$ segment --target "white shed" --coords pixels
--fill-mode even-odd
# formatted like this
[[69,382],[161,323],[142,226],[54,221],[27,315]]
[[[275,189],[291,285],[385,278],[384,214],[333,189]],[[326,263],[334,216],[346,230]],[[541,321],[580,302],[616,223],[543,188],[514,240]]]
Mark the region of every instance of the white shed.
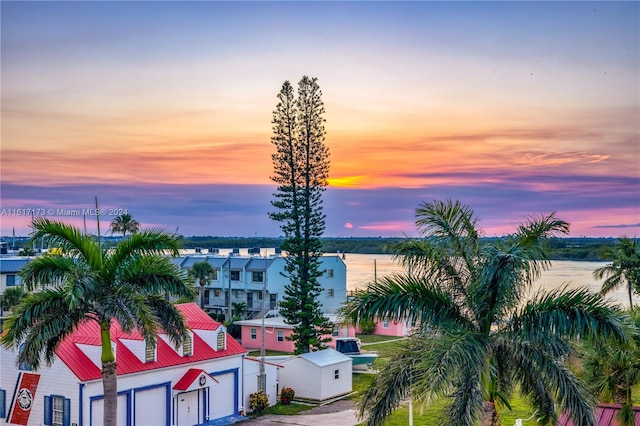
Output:
[[352,359],[333,349],[328,349],[320,351],[307,353],[298,355],[279,362],[285,368],[279,369],[279,388],[290,387],[294,389],[296,398],[322,401],[350,393],[352,389]]

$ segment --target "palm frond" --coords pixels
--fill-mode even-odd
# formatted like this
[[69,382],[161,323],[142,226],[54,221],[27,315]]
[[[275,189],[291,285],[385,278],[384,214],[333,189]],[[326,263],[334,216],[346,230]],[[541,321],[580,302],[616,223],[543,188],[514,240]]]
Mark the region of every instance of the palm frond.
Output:
[[[590,426],[595,425],[594,410],[596,403],[588,388],[564,363],[538,345],[526,341],[503,346],[499,349],[510,351],[512,359],[512,366],[521,379],[521,392],[530,397],[532,405],[539,411],[545,422],[555,418],[556,414],[551,399],[559,405],[564,412],[569,412],[575,424]],[[554,396],[547,389],[556,389]]]
[[430,203],[424,203],[416,209],[416,225],[422,236],[434,239],[434,243],[439,245],[448,252],[448,256],[462,258],[466,264],[469,271],[473,270],[473,263],[478,253],[480,232],[476,228],[477,219],[470,207],[462,204],[458,201],[447,200],[446,202],[436,200]]
[[32,225],[33,230],[30,236],[35,240],[46,238],[50,244],[62,248],[64,253],[69,256],[75,258],[80,257],[94,269],[100,269],[103,258],[103,253],[96,241],[89,236],[85,235],[77,228],[62,222],[50,220],[44,217],[38,217],[33,220]]
[[137,256],[132,258],[127,262],[121,265],[114,279],[121,285],[133,286],[139,291],[146,293],[156,293],[166,295],[173,295],[179,297],[187,297],[192,298],[196,295],[193,287],[189,285],[186,273],[182,271],[167,258],[162,256]]
[[587,288],[568,289],[564,287],[545,293],[540,292],[530,301],[526,304],[512,317],[507,325],[511,332],[526,340],[538,341],[554,336],[571,339],[583,338],[592,339],[598,337],[611,338],[621,342],[627,342],[637,331],[628,317],[615,305],[598,294],[590,292]]
[[8,348],[24,342],[24,349],[18,354],[18,362],[26,362],[35,370],[39,368],[43,354],[46,363],[51,364],[55,358],[55,351],[60,343],[81,323],[88,319],[84,309],[69,309],[68,295],[65,289],[53,288],[47,288],[39,292],[27,295],[14,310],[13,314],[5,321],[1,343]]
[[534,216],[530,217],[528,222],[519,226],[515,236],[521,247],[530,253],[530,257],[542,260],[548,259],[547,252],[547,243],[549,237],[560,235],[565,235],[569,233],[569,223],[559,219],[554,211],[552,214]]
[[366,426],[379,426],[383,424],[385,419],[411,394],[411,385],[414,381],[417,374],[416,367],[420,361],[421,355],[419,348],[421,346],[419,341],[415,339],[409,339],[398,353],[375,378],[371,385],[365,392],[358,406],[358,414],[361,419],[365,419]]
[[422,356],[417,368],[414,390],[418,400],[422,401],[422,397],[434,395],[451,397],[451,401],[447,406],[443,413],[445,424],[472,425],[478,417],[484,401],[484,391],[480,385],[482,373],[488,368],[489,351],[490,347],[486,337],[476,332],[455,332],[425,337],[419,350]]
[[168,336],[169,340],[177,346],[181,344],[187,331],[186,321],[182,313],[171,303],[164,298],[157,295],[150,295],[147,301],[147,303],[158,320],[158,323],[163,332]]
[[106,268],[111,274],[115,274],[116,269],[121,265],[127,262],[130,257],[139,256],[149,256],[166,255],[175,256],[179,255],[179,243],[180,237],[167,234],[163,231],[158,229],[147,229],[131,235],[126,240],[119,242],[110,254],[108,260],[108,265]]
[[468,371],[457,384],[451,397],[452,402],[443,408],[442,417],[438,424],[442,426],[456,425],[465,426],[470,426],[474,425],[479,417],[484,401],[484,396],[482,390],[479,385],[481,374],[477,371]]
[[355,322],[361,319],[370,319],[379,318],[397,321],[405,321],[416,322],[422,327],[436,326],[441,327],[452,326],[470,329],[475,326],[466,318],[450,295],[443,291],[435,285],[418,278],[399,274],[389,277],[385,277],[378,282],[371,284],[367,291],[358,291],[352,299],[341,308],[340,315]]
[[21,278],[26,289],[32,291],[41,286],[48,285],[61,285],[74,271],[77,267],[77,263],[73,258],[55,255],[44,255],[35,258],[24,266],[20,272]]

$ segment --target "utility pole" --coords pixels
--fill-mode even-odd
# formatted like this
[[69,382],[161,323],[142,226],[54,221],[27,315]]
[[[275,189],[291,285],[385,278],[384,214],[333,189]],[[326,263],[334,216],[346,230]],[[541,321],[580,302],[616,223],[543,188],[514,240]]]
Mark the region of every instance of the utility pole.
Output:
[[262,390],[266,392],[266,384],[265,361],[265,318],[266,314],[265,307],[266,292],[267,276],[267,271],[265,270],[263,286],[262,291],[262,309],[261,332],[260,362],[260,372],[258,378],[258,391]]

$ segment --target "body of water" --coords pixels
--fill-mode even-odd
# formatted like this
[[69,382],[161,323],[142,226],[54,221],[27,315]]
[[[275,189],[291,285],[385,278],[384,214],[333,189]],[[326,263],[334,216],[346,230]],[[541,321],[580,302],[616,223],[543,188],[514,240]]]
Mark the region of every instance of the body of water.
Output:
[[[541,277],[534,285],[532,292],[539,290],[549,290],[564,286],[571,288],[585,286],[595,292],[599,292],[603,281],[593,278],[593,271],[607,264],[609,262],[553,261],[550,269],[544,271]],[[378,278],[396,273],[405,272],[398,264],[394,262],[391,255],[350,254],[346,255],[345,262],[347,266],[347,290],[354,290],[366,287],[367,283],[373,282],[377,274]],[[609,298],[625,307],[628,307],[628,296],[625,287],[621,287],[615,291],[608,294]],[[634,303],[640,303],[640,298],[634,297]]]

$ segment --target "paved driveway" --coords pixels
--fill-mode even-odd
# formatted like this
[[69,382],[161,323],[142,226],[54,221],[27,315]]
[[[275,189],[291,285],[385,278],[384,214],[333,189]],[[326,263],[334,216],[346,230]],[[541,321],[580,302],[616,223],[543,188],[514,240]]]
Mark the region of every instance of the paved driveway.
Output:
[[349,410],[332,413],[318,414],[295,415],[291,416],[287,415],[265,415],[258,418],[245,421],[240,424],[240,426],[248,425],[255,426],[281,426],[285,425],[306,426],[322,426],[326,425],[337,426],[354,426],[358,424],[355,414],[355,410]]
[[267,415],[241,422],[240,426],[281,426],[285,425],[300,426],[322,426],[326,425],[335,426],[354,426],[359,423],[356,417],[356,412],[352,401],[348,400],[340,400],[328,405],[316,407],[296,415]]

